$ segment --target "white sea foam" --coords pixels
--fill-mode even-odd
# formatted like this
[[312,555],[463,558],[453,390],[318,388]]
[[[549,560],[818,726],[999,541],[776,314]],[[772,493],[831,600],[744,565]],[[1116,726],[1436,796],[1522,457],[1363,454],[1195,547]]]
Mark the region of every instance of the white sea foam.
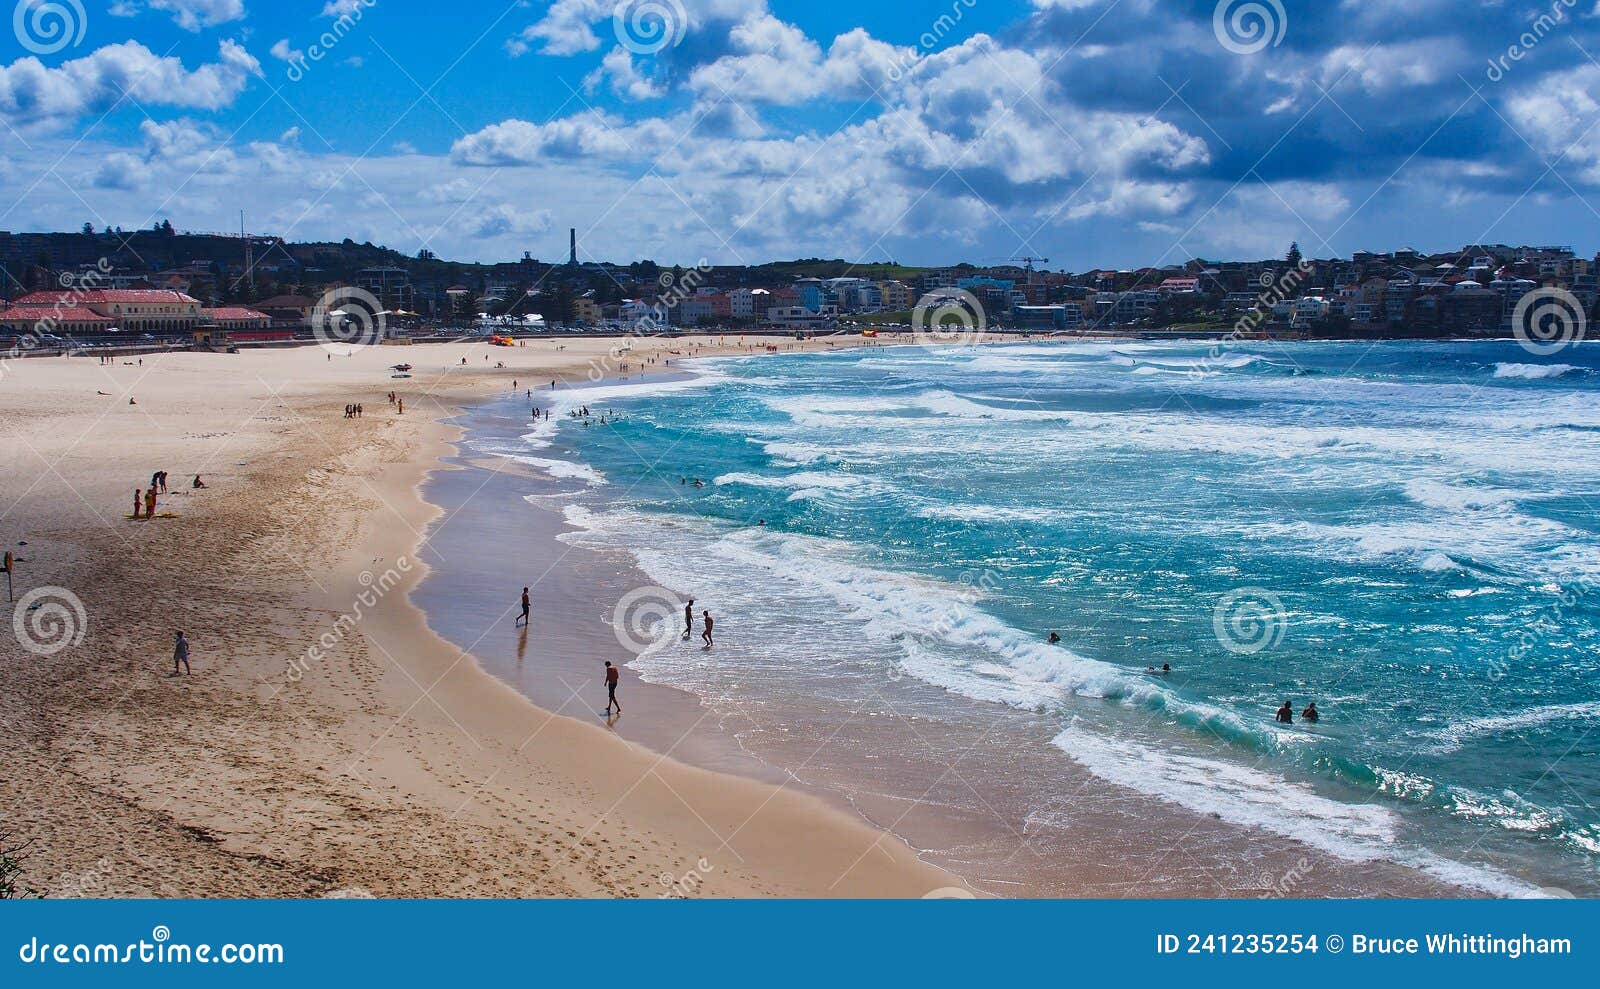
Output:
[[888,486],[873,478],[829,472],[803,471],[784,475],[766,475],[747,472],[732,472],[715,477],[712,483],[717,486],[739,485],[761,488],[791,491],[789,501],[824,499],[831,496],[854,498],[877,496],[889,490]]
[[1495,365],[1493,378],[1535,380],[1561,377],[1577,372],[1583,372],[1587,370],[1570,364],[1546,364],[1500,363]]
[[1453,861],[1398,842],[1398,819],[1390,809],[1371,803],[1352,804],[1324,797],[1308,785],[1292,782],[1260,769],[1101,735],[1069,725],[1054,739],[1054,744],[1098,777],[1163,800],[1243,826],[1260,828],[1298,841],[1348,861],[1396,861],[1422,870],[1447,882],[1504,896],[1531,896],[1535,887],[1494,871]]
[[608,484],[605,477],[598,471],[588,465],[572,461],[519,455],[514,455],[512,459],[534,467],[555,478],[562,479],[575,479],[582,480],[593,487]]
[[1405,483],[1404,490],[1408,498],[1423,506],[1456,512],[1469,511],[1506,510],[1519,497],[1524,497],[1524,493],[1486,486],[1472,487],[1456,486],[1430,479],[1418,478]]
[[1588,721],[1600,719],[1600,702],[1581,702],[1575,703],[1539,706],[1508,714],[1493,715],[1461,720],[1438,732],[1440,746],[1438,751],[1455,751],[1460,749],[1466,741],[1489,734],[1514,733],[1548,724],[1564,721]]

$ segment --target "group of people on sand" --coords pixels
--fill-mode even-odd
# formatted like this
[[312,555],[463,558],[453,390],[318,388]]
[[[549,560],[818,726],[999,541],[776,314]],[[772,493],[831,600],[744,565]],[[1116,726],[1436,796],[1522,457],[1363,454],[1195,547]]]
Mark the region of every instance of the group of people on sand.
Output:
[[349,419],[362,417],[364,412],[363,405],[359,403],[345,405],[344,418]]
[[[148,488],[142,489],[136,488],[133,495],[133,508],[131,519],[152,519],[156,517],[159,496],[168,493],[168,471],[158,470],[152,474]],[[199,474],[195,474],[190,485],[192,489],[203,489],[208,487]]]

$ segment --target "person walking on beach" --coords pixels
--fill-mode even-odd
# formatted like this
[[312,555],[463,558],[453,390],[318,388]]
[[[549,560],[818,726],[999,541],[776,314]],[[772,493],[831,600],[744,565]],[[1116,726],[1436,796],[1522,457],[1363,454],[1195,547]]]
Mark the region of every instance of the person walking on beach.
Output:
[[688,640],[692,634],[693,614],[694,599],[690,598],[685,607],[684,618],[685,616],[685,630],[683,636],[683,640]]
[[1286,700],[1276,714],[1276,721],[1280,723],[1293,724],[1293,716],[1292,705],[1290,701]]
[[531,603],[529,587],[525,586],[522,590],[521,597],[521,613],[520,618],[514,621],[514,626],[519,621],[525,628],[529,623]]
[[620,673],[618,667],[613,665],[610,661],[605,661],[605,679],[608,696],[608,701],[605,713],[609,716],[614,705],[617,715],[622,713],[620,703],[616,697],[616,691],[619,681]]
[[133,509],[132,518],[137,520],[141,518],[141,492],[136,487],[133,498]]
[[705,643],[705,648],[710,649],[713,644],[713,619],[708,610],[703,611],[703,626],[702,639]]
[[174,668],[171,676],[175,677],[179,675],[179,668],[181,664],[183,674],[189,675],[192,673],[189,661],[190,645],[182,630],[177,630],[173,655]]

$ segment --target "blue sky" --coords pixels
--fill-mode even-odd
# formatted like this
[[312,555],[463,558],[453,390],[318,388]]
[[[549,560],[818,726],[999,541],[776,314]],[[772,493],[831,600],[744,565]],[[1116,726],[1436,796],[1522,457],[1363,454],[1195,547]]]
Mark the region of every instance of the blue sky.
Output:
[[490,0],[449,4],[371,0],[5,0],[16,9],[0,41],[0,230],[149,225],[163,218],[186,230],[233,230],[244,208],[251,229],[301,240],[352,238],[459,259],[560,258],[575,225],[586,257],[745,264],[803,255],[930,264],[1040,255],[1067,269],[1281,255],[1291,239],[1316,256],[1409,246],[1436,251],[1475,241],[1600,246],[1600,18],[1596,0],[1211,0],[946,0],[851,3],[778,0]]

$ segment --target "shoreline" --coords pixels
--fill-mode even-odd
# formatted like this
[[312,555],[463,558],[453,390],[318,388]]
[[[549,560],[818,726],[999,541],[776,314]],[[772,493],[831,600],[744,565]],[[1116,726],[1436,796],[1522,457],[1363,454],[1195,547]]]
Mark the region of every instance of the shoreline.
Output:
[[[1341,882],[1324,882],[1327,895],[1483,895],[1393,862],[1353,863],[1295,841],[1228,824],[1139,795],[1080,770],[1058,773],[1052,768],[1047,787],[1059,784],[1063,793],[1089,792],[1115,807],[1109,811],[1072,809],[1079,826],[1059,828],[1061,822],[1018,817],[1008,822],[998,818],[990,800],[1002,808],[1015,806],[1016,792],[1000,787],[975,811],[961,811],[959,803],[935,801],[941,813],[919,813],[921,787],[939,772],[935,764],[919,775],[911,763],[896,767],[913,789],[897,794],[892,786],[868,783],[859,753],[825,768],[811,766],[805,751],[751,750],[738,730],[729,730],[724,721],[757,728],[740,706],[721,709],[707,697],[636,676],[628,684],[631,690],[648,687],[662,693],[667,711],[686,707],[716,722],[708,743],[686,753],[676,748],[683,736],[646,730],[635,735],[641,743],[717,769],[766,780],[787,778],[874,828],[884,829],[974,886],[999,895],[1102,896],[1151,895],[1272,895],[1276,876],[1301,874],[1313,867],[1344,871]],[[1134,881],[1113,865],[1077,862],[1073,847],[1125,843],[1114,836],[1130,827],[1123,819],[1198,837],[1203,843],[1241,849],[1235,859],[1219,855],[1210,869],[1191,860],[1165,876]],[[553,492],[573,487],[573,478],[552,478],[536,469],[505,470],[486,464],[498,457],[516,460],[517,448],[497,453],[461,449],[457,461],[492,476],[470,488],[479,499],[502,479],[527,496],[488,496],[494,511],[538,532],[538,546],[576,529],[550,501]],[[478,555],[499,553],[494,527],[444,535],[466,547],[470,576],[419,601],[444,637],[452,639],[453,608],[469,607],[464,600],[488,575],[505,569],[504,560],[480,565]],[[653,584],[627,552],[586,547],[590,553],[621,558],[580,588],[556,587],[557,602],[598,602],[596,626],[609,616],[609,605],[629,588]],[[562,704],[566,680],[553,687],[525,676],[519,652],[515,669],[504,662],[490,663],[490,671],[546,707]],[[964,752],[988,738],[987,720],[1015,715],[957,699],[953,702],[972,709],[970,721],[941,740]],[[1019,776],[1062,753],[1049,746],[1050,731],[1022,744],[1010,767]],[[518,430],[492,400],[484,400],[463,417],[480,431]],[[798,698],[769,698],[773,719],[807,709]],[[589,635],[567,635],[568,662],[575,641],[590,643],[610,635],[592,630]],[[451,497],[436,484],[428,492],[448,505]],[[529,448],[519,452],[543,459],[546,450]],[[561,539],[564,560],[572,551],[571,540]],[[1053,850],[1053,864],[1045,865],[1041,849]],[[687,718],[681,712],[669,722],[680,727]],[[511,647],[502,635],[498,647],[508,655]],[[1216,875],[1232,873],[1233,879],[1219,884]],[[556,670],[573,674],[556,656]],[[828,724],[815,724],[815,731],[828,732]],[[466,629],[479,623],[463,617]],[[546,600],[536,586],[535,600]]]
[[[0,780],[1,828],[30,844],[22,879],[51,896],[921,896],[955,882],[898,841],[805,794],[680,764],[603,730],[542,710],[435,635],[407,596],[436,560],[424,532],[441,511],[420,496],[455,433],[443,420],[515,375],[567,377],[613,357],[575,345],[490,352],[513,367],[454,367],[457,354],[478,357],[479,345],[371,349],[363,354],[177,355],[114,368],[48,358],[7,379],[17,436],[0,534],[24,547],[18,591],[50,585],[79,599],[87,616],[79,643],[42,658],[6,637],[0,657],[12,673],[0,717],[17,750]],[[167,464],[177,483],[163,504],[178,517],[134,524],[111,515],[151,464]],[[400,357],[417,365],[449,362],[400,385],[412,397],[402,417],[383,407],[387,363]],[[185,627],[195,648],[193,676],[167,678],[172,628]],[[342,421],[338,406],[354,397],[367,405],[363,420]],[[205,491],[179,487],[194,472],[206,476]]]

